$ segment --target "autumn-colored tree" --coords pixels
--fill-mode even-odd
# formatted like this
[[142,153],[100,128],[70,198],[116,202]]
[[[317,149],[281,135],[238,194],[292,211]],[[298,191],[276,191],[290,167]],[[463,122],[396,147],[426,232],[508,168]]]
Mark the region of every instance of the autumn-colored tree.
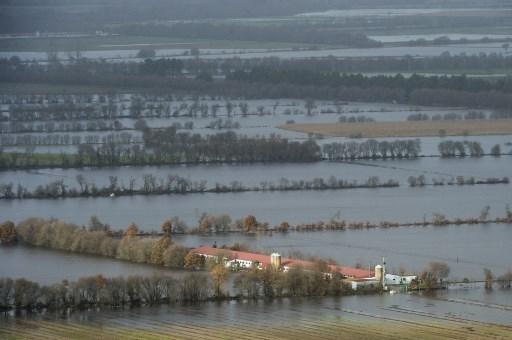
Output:
[[136,236],[138,232],[138,228],[136,224],[132,223],[127,227],[125,234],[126,237],[132,237]]
[[171,220],[167,219],[161,225],[162,232],[169,237],[171,236],[173,229],[173,225]]
[[227,280],[228,276],[228,271],[224,265],[220,263],[211,268],[210,272],[210,276],[212,280],[216,297],[220,297],[223,295],[222,292],[222,287],[223,283]]
[[202,268],[204,266],[205,262],[204,258],[198,254],[191,252],[190,252],[185,256],[184,263],[184,268],[194,270]]
[[95,278],[95,284],[97,289],[100,289],[106,285],[107,281],[101,274],[98,274]]
[[14,223],[10,221],[7,221],[1,224],[0,225],[0,244],[5,244],[3,245],[11,244],[15,243],[17,240],[17,234],[16,229]]
[[249,215],[245,217],[243,221],[243,225],[246,232],[249,232],[255,230],[258,224],[255,216],[251,215]]
[[450,270],[449,266],[445,263],[439,262],[430,262],[427,271],[431,273],[434,277],[441,280],[447,278],[450,272]]
[[170,238],[168,236],[164,236],[161,238],[156,242],[154,244],[152,248],[150,259],[150,262],[157,265],[163,265],[164,263],[164,259],[163,255],[164,253],[169,247],[172,243]]

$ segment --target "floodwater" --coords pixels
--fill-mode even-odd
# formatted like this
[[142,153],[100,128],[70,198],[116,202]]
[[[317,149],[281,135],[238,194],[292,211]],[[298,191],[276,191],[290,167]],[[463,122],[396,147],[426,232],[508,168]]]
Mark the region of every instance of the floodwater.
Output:
[[411,273],[419,273],[432,261],[446,262],[450,268],[450,278],[460,280],[467,278],[475,280],[483,279],[483,268],[489,268],[497,277],[512,269],[512,260],[506,255],[512,244],[512,226],[502,224],[490,224],[488,225],[454,225],[443,227],[406,227],[387,229],[310,232],[297,232],[254,235],[246,235],[236,233],[206,236],[200,235],[179,236],[174,239],[190,248],[199,245],[231,245],[237,242],[263,252],[278,252],[284,254],[292,254],[298,251],[305,255],[333,259],[339,264],[351,266],[359,265],[365,268],[372,267],[381,262],[382,257],[386,258],[388,272],[398,273],[402,268]]
[[[224,59],[236,57],[243,59],[276,57],[284,59],[298,59],[328,57],[375,57],[379,56],[386,57],[396,57],[409,55],[414,56],[438,56],[446,52],[454,55],[463,53],[468,55],[496,53],[507,54],[507,50],[502,47],[503,43],[471,43],[467,44],[458,44],[434,46],[412,46],[364,48],[342,48],[320,49],[305,50],[283,49],[276,50],[268,49],[240,49],[235,51],[223,49],[209,49],[201,50],[200,59]],[[139,50],[97,50],[95,51],[82,51],[82,57],[90,59],[121,60],[142,62],[143,59],[135,57]],[[18,56],[21,60],[28,61],[47,61],[47,54],[43,52],[31,52],[11,51],[9,52],[0,52],[0,58],[9,58],[13,56]],[[192,59],[196,57],[184,54],[185,49],[156,49],[156,56],[161,57],[181,59]],[[58,57],[62,60],[67,60],[67,53],[61,52]]]
[[151,275],[155,273],[162,274],[182,275],[183,271],[172,270],[160,267],[133,263],[96,256],[79,254],[61,251],[50,250],[39,248],[20,246],[12,247],[0,247],[0,257],[2,261],[0,268],[0,277],[19,278],[24,278],[44,285],[55,284],[65,279],[72,281],[82,277],[93,276],[100,274],[107,277],[111,277],[135,275]]
[[162,221],[172,216],[179,216],[191,226],[196,226],[199,218],[203,212],[215,214],[228,214],[234,219],[239,219],[249,214],[255,215],[260,221],[275,224],[287,221],[293,224],[325,221],[339,215],[343,218],[352,221],[397,221],[401,222],[418,221],[429,218],[435,213],[442,213],[452,218],[459,217],[478,217],[482,208],[489,204],[492,216],[503,216],[506,204],[512,203],[509,185],[476,185],[413,188],[405,187],[395,188],[312,191],[226,193],[220,194],[210,193],[200,194],[120,197],[84,198],[45,200],[28,199],[22,200],[1,200],[0,205],[0,217],[18,222],[29,217],[53,217],[76,223],[87,223],[91,215],[97,215],[101,220],[110,224],[115,228],[123,228],[132,222],[138,224],[142,230],[156,230]]
[[68,188],[78,188],[77,175],[83,175],[87,183],[102,187],[109,185],[109,176],[117,176],[120,185],[128,186],[130,179],[136,179],[135,186],[142,186],[144,174],[152,174],[158,178],[167,179],[167,175],[177,175],[193,181],[206,180],[208,189],[214,187],[216,183],[227,185],[236,180],[246,186],[259,186],[261,182],[268,181],[278,185],[282,177],[291,181],[308,180],[315,178],[322,178],[326,179],[332,176],[349,181],[365,181],[371,176],[378,176],[382,181],[391,179],[399,182],[403,186],[407,186],[408,177],[424,175],[429,182],[434,178],[449,180],[456,176],[473,177],[479,179],[491,177],[512,177],[512,156],[503,156],[499,158],[492,157],[474,158],[473,157],[444,159],[434,157],[420,158],[412,160],[385,160],[345,162],[285,163],[286,164],[272,163],[237,164],[233,165],[224,164],[177,166],[136,166],[74,169],[52,169],[0,171],[0,184],[13,183],[16,188],[18,183],[33,191],[39,185],[62,179]]

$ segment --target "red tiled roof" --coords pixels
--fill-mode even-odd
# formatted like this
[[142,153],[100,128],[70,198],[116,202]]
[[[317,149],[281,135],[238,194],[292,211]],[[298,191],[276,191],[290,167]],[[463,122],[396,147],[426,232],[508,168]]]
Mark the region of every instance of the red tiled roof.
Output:
[[264,266],[270,264],[270,256],[262,254],[245,252],[239,251],[235,251],[228,249],[216,248],[203,246],[198,248],[192,249],[191,251],[198,254],[202,254],[206,255],[215,256],[223,255],[227,257],[231,260],[236,259],[247,261],[251,261],[255,262],[256,261],[260,263]]
[[[201,247],[192,249],[191,251],[197,254],[216,256],[223,255],[227,257],[231,260],[238,259],[246,261],[257,261],[264,267],[270,265],[270,256],[264,254],[236,251],[226,249],[201,246]],[[373,276],[371,271],[369,270],[343,266],[330,265],[329,267],[331,271],[339,273],[344,276],[355,278],[367,278]],[[281,264],[288,267],[295,266],[301,266],[305,268],[311,268],[316,264],[311,261],[281,257]]]

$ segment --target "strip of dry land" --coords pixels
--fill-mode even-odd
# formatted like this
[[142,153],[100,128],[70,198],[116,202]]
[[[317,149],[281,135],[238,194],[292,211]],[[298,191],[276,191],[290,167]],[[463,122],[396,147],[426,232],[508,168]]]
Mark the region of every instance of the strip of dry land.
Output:
[[286,124],[278,127],[287,130],[333,137],[366,138],[405,137],[459,136],[494,135],[505,135],[512,134],[512,119],[498,119],[496,120],[457,120],[449,121],[445,120],[435,121],[418,121],[384,122],[348,123],[322,123],[300,124]]

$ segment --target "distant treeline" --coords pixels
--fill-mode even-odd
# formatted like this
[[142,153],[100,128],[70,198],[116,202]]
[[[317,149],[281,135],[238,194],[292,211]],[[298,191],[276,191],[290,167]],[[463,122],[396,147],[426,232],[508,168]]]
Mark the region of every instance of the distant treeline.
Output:
[[33,120],[24,122],[11,120],[7,123],[0,123],[0,132],[5,134],[10,133],[38,133],[71,132],[100,131],[115,131],[131,129],[126,127],[118,120],[111,121],[105,120],[100,120],[100,119],[87,122],[74,121],[70,122],[61,122],[57,123],[52,121],[47,121],[43,123],[33,121],[38,119],[34,117],[34,118],[26,120]]
[[69,145],[92,144],[107,144],[109,143],[122,144],[141,143],[140,137],[128,132],[123,132],[119,133],[111,133],[102,136],[98,135],[82,135],[53,133],[36,135],[28,134],[22,134],[14,135],[12,134],[0,135],[0,147],[5,146],[24,146],[49,145],[53,146],[58,145]]
[[414,158],[418,157],[421,151],[421,143],[419,139],[413,140],[378,141],[374,139],[370,139],[363,142],[336,142],[324,144],[322,147],[322,151],[325,158],[329,160],[343,160],[366,159],[391,159]]
[[211,59],[193,63],[187,60],[183,60],[186,69],[208,72],[214,72],[218,69],[223,70],[246,70],[258,67],[268,67],[276,69],[293,71],[298,70],[305,70],[313,72],[365,73],[392,72],[412,73],[417,72],[455,71],[459,70],[470,73],[472,69],[485,71],[494,70],[506,70],[512,68],[512,57],[506,54],[507,50],[503,49],[504,54],[498,53],[465,55],[467,54],[452,55],[448,53],[444,53],[438,56],[411,57],[413,56],[391,57],[378,56],[374,57],[331,57],[308,59],[253,58],[245,59],[236,58],[219,60]]
[[332,176],[326,179],[322,178],[315,178],[311,180],[290,180],[286,178],[282,178],[276,183],[269,181],[262,181],[258,186],[245,186],[242,182],[233,181],[228,184],[215,183],[213,187],[207,188],[207,180],[195,181],[171,174],[166,178],[158,178],[151,174],[142,176],[142,186],[135,186],[136,178],[130,178],[128,186],[118,182],[117,176],[109,176],[109,184],[99,188],[93,183],[87,182],[83,176],[77,176],[79,188],[67,186],[62,179],[39,185],[32,191],[19,184],[15,187],[10,183],[0,183],[0,199],[49,199],[83,197],[103,197],[145,195],[204,193],[231,193],[257,191],[294,191],[317,190],[333,190],[367,188],[386,188],[399,187],[399,182],[392,180],[382,182],[377,176],[370,177],[365,181],[350,181],[336,178]]
[[473,177],[456,176],[446,180],[443,178],[433,178],[431,184],[427,183],[426,177],[422,175],[417,176],[409,176],[408,181],[410,187],[422,187],[428,185],[438,186],[451,185],[456,185],[460,186],[465,185],[477,185],[504,184],[509,184],[509,178],[505,177],[501,178],[491,177],[483,179],[476,179]]
[[451,121],[454,120],[474,120],[497,119],[512,119],[512,112],[498,111],[492,112],[488,115],[484,112],[479,112],[471,111],[463,115],[456,113],[447,113],[443,115],[437,114],[431,116],[427,114],[423,113],[412,114],[407,117],[407,121],[426,121],[430,120],[434,121],[445,120]]
[[[460,157],[464,157],[468,156],[473,157],[481,157],[486,154],[480,142],[476,141],[459,141],[447,140],[439,143],[438,148],[441,157],[445,158]],[[502,155],[501,148],[500,144],[495,144],[491,149],[489,154],[495,157],[499,157]]]
[[114,32],[124,35],[141,36],[160,36],[173,38],[192,39],[225,40],[253,41],[262,42],[277,42],[337,45],[355,47],[380,47],[382,43],[369,39],[364,33],[347,31],[333,30],[330,26],[322,25],[293,23],[262,25],[257,25],[237,22],[225,23],[211,23],[187,22],[185,23],[165,24],[145,23],[125,25],[115,28]]
[[268,67],[255,67],[247,72],[239,71],[232,73],[228,79],[251,82],[260,82],[277,83],[282,82],[296,84],[305,84],[319,86],[338,87],[379,88],[402,89],[409,93],[421,89],[442,89],[469,92],[496,91],[506,93],[512,92],[512,78],[508,78],[501,79],[491,82],[483,79],[471,78],[464,76],[423,76],[415,74],[410,77],[403,77],[402,75],[365,77],[359,74],[341,74],[338,72],[322,72],[296,69],[292,70],[285,70],[266,66]]
[[361,101],[372,102],[394,102],[414,105],[437,106],[454,106],[479,108],[512,109],[512,81],[508,78],[491,81],[460,76],[434,76],[430,77],[415,75],[406,79],[403,75],[367,77],[360,75],[349,75],[336,72],[321,72],[305,70],[289,70],[272,67],[255,67],[248,70],[240,70],[230,73],[225,80],[216,80],[192,79],[184,77],[170,77],[166,75],[140,74],[138,70],[134,73],[128,73],[118,70],[125,68],[117,63],[105,63],[86,61],[64,65],[59,64],[46,66],[12,64],[11,61],[0,62],[0,78],[5,82],[57,84],[62,85],[78,85],[114,87],[119,89],[130,88],[151,91],[175,91],[193,94],[205,94],[225,97],[250,99],[263,98],[269,99],[284,98],[311,98],[325,100]]

